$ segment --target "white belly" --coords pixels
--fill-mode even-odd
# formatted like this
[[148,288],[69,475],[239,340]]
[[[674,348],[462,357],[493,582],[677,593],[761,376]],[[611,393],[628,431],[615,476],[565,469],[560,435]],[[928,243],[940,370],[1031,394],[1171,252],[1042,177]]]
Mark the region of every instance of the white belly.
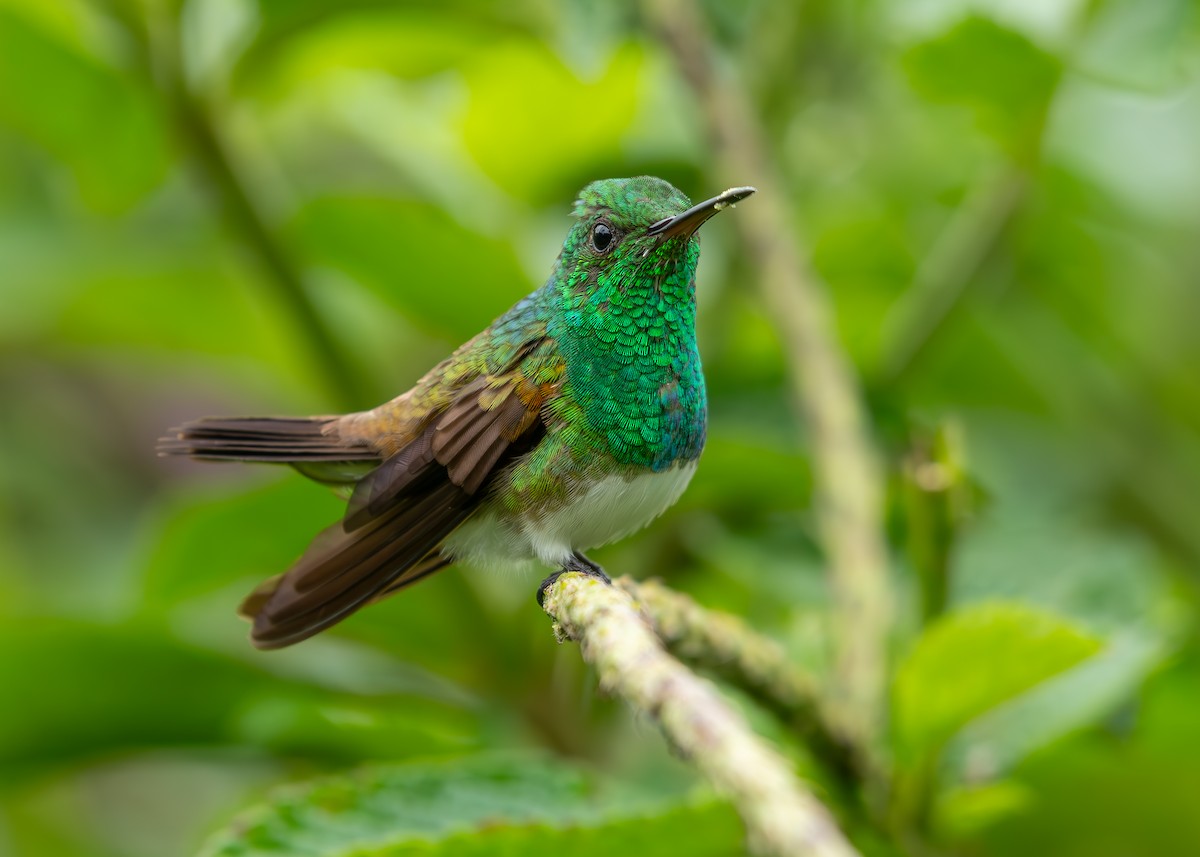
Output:
[[549,566],[559,566],[573,552],[607,544],[639,530],[674,504],[685,489],[696,469],[694,461],[661,472],[629,477],[611,476],[594,483],[564,506],[552,512],[521,517],[516,523],[502,522],[493,512],[486,512],[470,520],[452,534],[445,543],[444,553],[476,565],[503,565],[522,564],[535,559]]

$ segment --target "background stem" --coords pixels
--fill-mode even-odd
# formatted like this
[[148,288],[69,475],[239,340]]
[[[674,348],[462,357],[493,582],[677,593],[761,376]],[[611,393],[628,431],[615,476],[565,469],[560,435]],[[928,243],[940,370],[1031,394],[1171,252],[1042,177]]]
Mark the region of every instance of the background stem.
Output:
[[755,279],[774,320],[790,366],[792,393],[807,424],[816,483],[815,502],[821,539],[828,560],[835,605],[833,621],[836,661],[829,703],[831,721],[872,767],[884,712],[883,695],[886,678],[886,644],[892,619],[888,562],[881,513],[881,476],[852,366],[837,342],[829,299],[824,288],[805,261],[802,238],[784,198],[786,184],[777,173],[746,96],[712,70],[708,37],[694,5],[673,0],[649,0],[646,6],[698,102],[708,131],[717,174],[728,185],[756,184],[761,193],[739,213],[736,224],[755,264]]

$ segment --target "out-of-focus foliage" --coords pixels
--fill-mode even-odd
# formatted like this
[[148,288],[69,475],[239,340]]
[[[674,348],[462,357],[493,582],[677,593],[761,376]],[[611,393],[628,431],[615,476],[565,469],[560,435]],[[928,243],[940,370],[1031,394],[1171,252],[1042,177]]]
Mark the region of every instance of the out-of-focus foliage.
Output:
[[897,759],[903,763],[931,751],[976,717],[1094,654],[1099,644],[1063,621],[1020,606],[1004,604],[987,604],[958,610],[928,628],[898,669],[895,684],[894,725],[897,741]]
[[[280,783],[331,775],[228,829],[270,831],[312,854],[334,853],[369,826],[406,854],[628,848],[662,854],[694,837],[715,853],[737,847],[737,831],[651,731],[595,692],[575,650],[556,646],[532,599],[535,582],[451,570],[291,651],[251,651],[233,606],[259,580],[283,569],[340,509],[335,497],[290,473],[155,459],[154,439],[169,424],[207,413],[326,413],[346,406],[347,391],[330,389],[312,346],[196,144],[193,109],[211,120],[247,193],[362,382],[357,407],[390,397],[544,278],[564,232],[574,191],[594,177],[655,173],[697,198],[716,191],[699,109],[634,3],[378,3],[277,0],[4,0],[0,5],[0,723],[0,852],[37,857],[169,857],[187,854]],[[791,204],[802,244],[835,300],[840,335],[861,374],[893,479],[889,524],[900,599],[891,739],[904,823],[947,854],[1200,854],[1200,601],[1200,157],[1200,11],[1192,0],[754,2],[705,5],[721,70],[737,79],[778,161],[783,184],[759,189]],[[813,533],[809,447],[784,393],[787,367],[752,283],[759,272],[735,239],[731,213],[706,228],[700,278],[700,339],[710,386],[711,439],[697,477],[679,505],[647,531],[596,555],[611,571],[660,575],[705,603],[747,616],[818,674],[828,666],[827,590]],[[362,804],[361,763],[379,764],[382,802],[430,807],[421,824],[393,823]],[[961,443],[955,461],[905,461],[948,424]],[[920,587],[945,574],[945,614],[922,626]],[[595,777],[628,792],[622,802],[590,804]],[[312,820],[327,799],[350,827]],[[497,750],[512,788],[487,779]],[[237,837],[213,853],[259,853]],[[808,771],[802,747],[772,732]]]
[[611,853],[726,855],[737,850],[741,832],[731,809],[712,802],[669,803],[662,808],[651,794],[601,788],[570,768],[524,759],[483,758],[434,766],[411,764],[381,769],[368,768],[348,777],[334,777],[279,794],[272,805],[245,816],[233,831],[215,837],[201,853],[206,857],[239,857],[353,854],[362,857],[412,855],[548,854],[561,850],[590,855],[606,855]]

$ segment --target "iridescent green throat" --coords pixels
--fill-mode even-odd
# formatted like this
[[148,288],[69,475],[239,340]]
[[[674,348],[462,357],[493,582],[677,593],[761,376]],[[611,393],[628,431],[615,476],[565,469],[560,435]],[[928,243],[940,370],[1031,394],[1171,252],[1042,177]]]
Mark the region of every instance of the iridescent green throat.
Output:
[[695,332],[695,274],[699,256],[699,239],[680,236],[663,243],[628,241],[602,264],[586,252],[583,228],[568,238],[556,272],[543,294],[558,305],[547,314],[547,330],[556,341],[566,363],[566,393],[580,406],[592,437],[603,442],[618,463],[660,471],[698,457],[705,441],[706,394]]

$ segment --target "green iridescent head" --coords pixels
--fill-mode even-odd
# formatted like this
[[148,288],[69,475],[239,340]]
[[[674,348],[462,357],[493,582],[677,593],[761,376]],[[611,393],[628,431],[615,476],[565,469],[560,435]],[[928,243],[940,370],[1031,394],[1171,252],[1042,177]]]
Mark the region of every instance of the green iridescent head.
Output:
[[698,241],[694,232],[712,215],[753,193],[754,188],[735,188],[695,206],[684,194],[669,183],[656,177],[641,177],[602,180],[591,183],[580,192],[574,211],[577,220],[567,237],[560,260],[560,269],[573,292],[592,291],[604,285],[630,287],[630,278],[645,278],[648,283],[659,282],[664,275],[691,283],[698,258]]
[[691,207],[691,201],[680,191],[669,183],[656,177],[642,176],[622,179],[606,179],[593,182],[580,190],[573,213],[580,219],[580,225],[584,227],[604,219],[623,235],[637,239],[652,223],[680,213]]
[[620,463],[659,471],[699,456],[705,437],[706,396],[695,331],[695,275],[700,246],[694,232],[712,215],[753,193],[753,188],[735,188],[695,206],[676,188],[656,177],[596,181],[582,190],[575,211],[576,218],[550,281],[538,294],[540,311],[566,365],[567,394],[560,400],[582,411],[575,423],[591,440],[576,443],[578,450],[605,449]]

